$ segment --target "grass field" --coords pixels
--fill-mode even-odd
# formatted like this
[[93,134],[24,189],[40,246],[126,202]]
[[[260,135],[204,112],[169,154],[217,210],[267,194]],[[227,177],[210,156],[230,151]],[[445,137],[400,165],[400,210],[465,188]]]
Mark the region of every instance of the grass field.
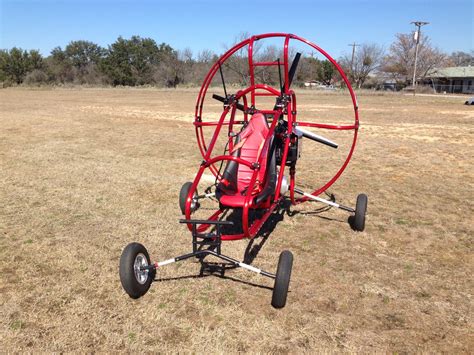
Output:
[[[189,261],[161,268],[149,293],[139,300],[131,300],[122,290],[118,275],[118,262],[123,247],[133,240],[147,245],[153,259],[164,260],[190,250],[190,236],[185,227],[176,223],[180,217],[177,198],[182,183],[192,179],[201,161],[192,127],[196,90],[114,89],[0,89],[0,352],[78,351],[251,352],[349,351],[364,352],[421,352],[472,353],[474,346],[473,308],[474,106],[463,106],[464,98],[360,94],[359,99],[361,122],[360,139],[353,159],[343,177],[330,190],[341,203],[353,205],[358,192],[366,192],[370,198],[365,232],[356,234],[348,227],[346,214],[341,211],[318,212],[320,205],[302,204],[266,228],[273,230],[252,265],[275,272],[279,252],[289,248],[295,257],[287,307],[277,311],[270,306],[272,281],[239,269],[227,271],[223,278],[214,275],[199,277],[199,263]],[[350,112],[350,104],[344,95],[306,92],[297,99],[302,114],[316,113],[323,121],[336,120]],[[305,142],[304,153],[308,168],[301,170],[301,180],[308,188],[313,178],[324,179],[324,170],[333,168],[332,152]],[[224,244],[223,252],[242,260],[248,240]]]

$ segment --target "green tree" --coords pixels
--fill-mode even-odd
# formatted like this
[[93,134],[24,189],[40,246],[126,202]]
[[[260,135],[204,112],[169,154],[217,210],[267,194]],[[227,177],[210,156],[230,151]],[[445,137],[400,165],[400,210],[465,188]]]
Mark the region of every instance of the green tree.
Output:
[[319,81],[326,85],[330,85],[335,74],[336,69],[335,68],[333,64],[328,60],[322,60],[324,61],[319,61],[317,69],[317,77],[318,81]]
[[163,85],[167,87],[174,87],[183,82],[187,69],[192,70],[186,63],[186,57],[187,55],[188,59],[191,63],[187,63],[192,65],[192,61],[189,57],[189,53],[186,55],[183,53],[180,54],[167,44],[161,43],[159,47],[159,64],[153,68],[155,71],[154,76],[155,82]]
[[86,84],[84,83],[93,84],[100,83],[102,80],[102,76],[98,69],[100,63],[106,55],[106,50],[95,43],[88,41],[80,40],[78,41],[72,41],[65,47],[64,54],[67,60],[67,64],[71,66],[73,71],[73,76],[74,82],[81,84]]
[[36,70],[40,70],[44,69],[44,60],[42,56],[38,50],[30,50],[28,54],[28,63],[29,61],[28,71]]
[[47,62],[48,68],[55,82],[59,83],[73,82],[74,76],[73,67],[71,62],[67,56],[64,50],[61,49],[61,47],[56,47],[51,51],[51,55],[47,58]]
[[9,55],[7,50],[0,50],[0,82],[5,82],[8,78],[8,76],[6,72],[5,73],[5,68],[7,64]]
[[2,50],[0,57],[0,77],[4,80],[9,80],[17,84],[21,84],[28,73],[34,70],[41,70],[44,64],[41,54],[36,50],[30,50],[29,52],[20,48],[15,47],[10,50]]
[[119,37],[113,44],[109,46],[108,53],[104,60],[101,63],[101,69],[107,76],[113,85],[128,85],[133,86],[153,83],[153,69],[159,64],[160,60],[167,51],[172,50],[170,46],[163,44],[158,47],[155,41],[149,38],[142,38],[138,36],[132,36],[130,40]]
[[106,50],[98,45],[89,41],[79,40],[77,41],[72,41],[66,46],[64,51],[66,56],[73,66],[80,70],[82,70],[91,65],[97,65],[101,59],[105,56]]

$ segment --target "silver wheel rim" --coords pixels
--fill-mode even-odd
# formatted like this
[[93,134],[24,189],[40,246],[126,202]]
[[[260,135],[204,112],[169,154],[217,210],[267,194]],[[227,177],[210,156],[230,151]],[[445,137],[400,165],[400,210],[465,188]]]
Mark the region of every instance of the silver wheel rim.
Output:
[[191,202],[190,208],[193,213],[196,209],[197,196],[196,192],[193,196],[193,198]]
[[134,270],[134,274],[136,279],[138,283],[142,285],[145,284],[148,278],[148,270],[141,270],[142,267],[148,266],[148,262],[147,259],[143,253],[139,253],[135,258],[134,265],[133,264]]

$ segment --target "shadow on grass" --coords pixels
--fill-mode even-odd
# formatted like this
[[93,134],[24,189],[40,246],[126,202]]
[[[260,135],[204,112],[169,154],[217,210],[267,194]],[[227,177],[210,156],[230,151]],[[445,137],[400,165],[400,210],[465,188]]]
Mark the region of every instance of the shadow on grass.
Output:
[[[309,216],[316,216],[323,219],[338,222],[346,222],[341,220],[319,215],[331,209],[331,206],[324,206],[311,211],[291,211],[291,201],[285,198],[268,218],[263,225],[255,237],[249,241],[245,250],[243,258],[243,262],[250,265],[256,258],[273,231],[274,231],[279,222],[283,221],[285,214],[292,217],[298,214]],[[190,275],[175,277],[156,279],[153,281],[160,282],[199,278],[213,276],[259,288],[273,290],[273,288],[263,285],[250,282],[234,277],[227,276],[225,271],[238,268],[236,265],[229,263],[208,262],[200,258],[201,267],[198,275]],[[225,225],[221,227],[221,234],[237,234],[242,233],[241,223],[242,221],[242,209],[235,209],[228,211],[222,215],[221,219],[234,222],[231,226]],[[249,226],[257,219],[262,217],[264,211],[252,210],[249,216]],[[329,195],[331,201],[336,201],[333,194]],[[216,246],[212,246],[208,249],[215,250]],[[211,232],[215,232],[214,228]]]
[[[292,211],[291,214],[289,212],[289,216],[293,216],[299,214],[303,216],[315,216],[315,217],[329,221],[341,223],[349,223],[352,229],[353,227],[353,217],[352,215],[347,218],[347,220],[338,218],[325,216],[321,215],[322,213],[330,210],[334,208],[333,207],[328,205],[326,205],[311,211]],[[326,193],[329,199],[328,200],[332,202],[336,202],[336,199],[334,194],[330,193]],[[313,201],[309,201],[310,204]]]
[[225,271],[230,269],[234,269],[238,268],[235,265],[228,263],[201,262],[201,268],[199,274],[195,275],[188,275],[175,277],[154,279],[154,282],[162,282],[202,278],[213,276],[238,283],[243,284],[250,286],[269,290],[273,290],[273,288],[268,286],[251,282],[245,280],[230,276],[225,276]]

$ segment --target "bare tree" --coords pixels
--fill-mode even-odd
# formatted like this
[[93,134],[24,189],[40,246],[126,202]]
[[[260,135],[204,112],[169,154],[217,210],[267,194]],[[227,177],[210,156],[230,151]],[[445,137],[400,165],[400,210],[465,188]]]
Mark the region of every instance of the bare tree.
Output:
[[[397,34],[395,42],[391,45],[389,53],[384,59],[382,70],[398,81],[408,82],[413,74],[414,66],[414,60],[416,43],[413,34]],[[435,68],[444,66],[447,62],[447,56],[437,48],[433,47],[428,36],[423,36],[420,41],[419,45],[417,71],[418,78],[422,79],[426,77],[428,73]]]
[[207,49],[204,49],[200,51],[197,56],[197,61],[201,63],[210,63],[213,59],[215,55],[211,50]]
[[196,60],[193,66],[192,75],[190,81],[194,84],[201,85],[207,73],[213,64],[217,59],[217,55],[209,49],[205,49],[198,52]]
[[470,53],[459,51],[453,52],[449,57],[449,65],[456,66],[465,66],[474,65],[474,51],[473,49]]
[[[244,46],[244,47],[235,52],[225,63],[225,67],[229,69],[231,73],[235,77],[231,77],[231,82],[238,82],[244,86],[248,86],[250,78],[249,72],[248,59],[248,46]],[[225,46],[226,50],[243,41],[251,36],[248,32],[243,32],[238,35],[235,38],[232,45],[229,47]],[[255,40],[253,47],[253,55],[258,57],[261,47],[261,42]]]
[[193,72],[196,64],[194,59],[192,50],[188,47],[183,50],[178,50],[178,59],[176,64],[180,66],[179,70],[181,78],[181,83],[189,83],[193,78]]
[[380,68],[384,55],[384,50],[382,46],[374,43],[366,43],[361,45],[359,49],[355,53],[353,62],[352,59],[352,54],[346,54],[340,59],[340,63],[348,74],[352,82],[360,89],[365,82],[370,74],[374,72]]

